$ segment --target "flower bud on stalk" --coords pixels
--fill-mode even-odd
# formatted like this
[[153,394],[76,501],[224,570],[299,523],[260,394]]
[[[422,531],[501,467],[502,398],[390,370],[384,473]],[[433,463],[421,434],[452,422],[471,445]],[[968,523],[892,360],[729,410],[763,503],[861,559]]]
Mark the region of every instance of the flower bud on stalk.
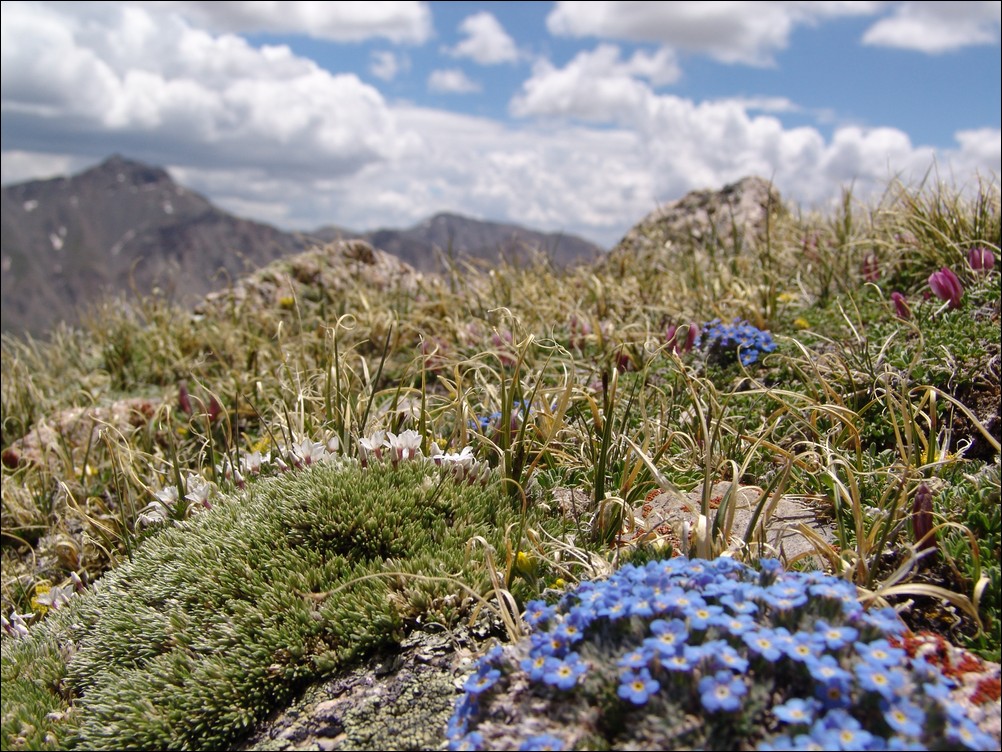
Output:
[[932,534],[933,528],[933,516],[932,493],[927,484],[921,483],[916,491],[913,502],[912,515],[913,538],[920,551],[933,550],[937,548],[936,537]]
[[995,264],[994,254],[987,248],[983,247],[976,247],[970,249],[968,253],[968,262],[971,269],[977,272],[982,272],[986,273],[993,269]]
[[894,304],[896,315],[901,319],[906,320],[911,318],[911,311],[903,294],[897,291],[891,293],[891,298]]
[[933,293],[942,300],[949,301],[949,307],[955,309],[960,307],[960,301],[963,296],[963,287],[956,275],[948,267],[943,267],[937,272],[935,272],[929,277],[928,282]]

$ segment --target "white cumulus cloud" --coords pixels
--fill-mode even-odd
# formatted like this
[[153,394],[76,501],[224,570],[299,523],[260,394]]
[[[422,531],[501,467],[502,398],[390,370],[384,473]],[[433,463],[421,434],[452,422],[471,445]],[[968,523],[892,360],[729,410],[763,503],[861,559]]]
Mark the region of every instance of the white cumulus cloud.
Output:
[[488,65],[518,61],[519,54],[515,41],[506,31],[494,15],[486,11],[482,11],[466,18],[461,23],[459,28],[467,37],[448,52],[456,57],[469,58],[482,65]]
[[1002,4],[996,1],[980,2],[964,2],[956,0],[952,2],[906,2],[896,7],[890,17],[882,19],[869,28],[862,39],[868,45],[893,47],[935,54],[947,52],[974,45],[992,44],[998,42]]
[[799,25],[814,25],[822,18],[872,14],[882,4],[874,2],[663,2],[595,1],[558,2],[547,18],[547,28],[555,35],[578,37],[590,36],[639,42],[656,42],[683,51],[708,55],[722,62],[761,65],[771,65],[774,53],[787,48],[792,30]]
[[370,73],[380,79],[386,81],[391,81],[396,78],[398,74],[408,71],[410,67],[410,58],[404,54],[398,54],[390,50],[372,51],[370,58]]
[[481,91],[481,85],[472,80],[460,69],[436,69],[430,74],[428,80],[428,87],[430,91],[441,93],[473,93]]
[[950,153],[954,163],[954,169],[958,176],[971,175],[977,172],[984,174],[989,170],[993,172],[997,178],[1002,172],[1002,130],[990,128],[983,128],[959,131],[954,135],[960,148]]
[[413,224],[436,212],[445,210],[502,221],[509,221],[549,231],[577,233],[611,246],[629,226],[655,207],[653,180],[638,151],[636,135],[624,130],[538,127],[531,124],[513,128],[491,120],[417,107],[400,107],[396,112],[402,126],[424,134],[423,147],[392,163],[372,163],[350,180],[325,186],[323,192],[298,190],[308,202],[325,201],[332,223],[359,229]]
[[573,117],[589,121],[630,121],[641,115],[651,95],[651,88],[638,78],[645,77],[657,84],[676,80],[678,73],[673,56],[665,47],[652,56],[640,51],[627,60],[622,60],[620,48],[611,44],[601,44],[596,49],[579,53],[564,68],[557,68],[545,59],[536,62],[531,78],[524,82],[522,90],[510,103],[510,111],[517,116]]
[[82,160],[69,155],[57,155],[34,152],[28,152],[16,150],[3,151],[0,163],[0,183],[6,185],[34,180],[61,177],[79,170],[87,166],[87,160]]
[[552,128],[577,120],[604,126],[611,125],[634,137],[636,168],[646,172],[652,201],[671,200],[693,189],[718,187],[752,174],[772,179],[788,199],[816,205],[830,201],[842,186],[852,184],[860,196],[881,190],[890,179],[919,180],[934,164],[951,165],[958,175],[974,169],[998,171],[998,129],[989,129],[959,133],[954,148],[940,149],[913,144],[907,134],[896,128],[839,127],[828,139],[816,127],[787,127],[771,113],[798,112],[802,108],[786,98],[727,98],[700,102],[656,91],[646,82],[640,80],[620,58],[618,48],[602,44],[593,51],[581,53],[561,69],[542,61],[509,106],[515,116],[544,119]]
[[137,145],[160,159],[224,165],[269,165],[280,170],[298,162],[322,165],[329,171],[351,173],[370,161],[386,159],[414,142],[414,136],[397,130],[393,115],[380,93],[351,74],[333,75],[283,46],[252,47],[242,38],[229,34],[214,35],[193,27],[179,16],[119,4],[87,4],[59,6],[11,3],[4,5],[0,107],[4,115],[4,141],[23,151],[39,150],[40,143],[85,143],[99,156]]
[[[254,46],[236,34],[237,20],[228,27],[199,27],[193,17],[159,5],[4,2],[0,45],[4,183],[75,171],[115,153],[168,167],[177,180],[231,211],[292,229],[309,230],[328,223],[359,230],[412,224],[442,210],[579,234],[610,246],[649,211],[694,189],[715,188],[753,173],[773,180],[787,200],[822,205],[837,196],[842,185],[851,184],[857,195],[884,189],[888,179],[919,180],[933,164],[942,176],[969,182],[973,173],[1000,173],[1000,130],[977,122],[934,150],[895,128],[840,127],[831,132],[784,125],[779,115],[802,111],[795,100],[753,95],[698,102],[660,90],[678,78],[677,49],[668,33],[648,34],[659,47],[625,54],[614,44],[601,43],[559,66],[542,59],[508,105],[516,123],[391,102],[353,74],[332,74],[283,45]],[[785,13],[792,20],[861,9],[841,3],[764,3],[761,12]],[[610,30],[625,38],[673,3],[618,4],[640,19],[618,18]],[[475,92],[479,84],[458,70],[435,73],[437,91]],[[764,60],[784,39],[763,33],[738,47],[748,59]],[[406,61],[397,48],[393,60],[378,54],[363,62],[386,75]],[[732,6],[734,38],[739,38],[750,14],[743,3]],[[702,44],[691,27],[692,48]]]
[[356,42],[374,38],[382,38],[397,42],[422,44],[429,39],[433,31],[431,13],[426,3],[405,1],[358,2],[344,1],[331,2],[284,0],[280,2],[223,2],[205,1],[149,2],[144,4],[155,8],[172,10],[213,31],[227,33],[295,33],[338,42]]

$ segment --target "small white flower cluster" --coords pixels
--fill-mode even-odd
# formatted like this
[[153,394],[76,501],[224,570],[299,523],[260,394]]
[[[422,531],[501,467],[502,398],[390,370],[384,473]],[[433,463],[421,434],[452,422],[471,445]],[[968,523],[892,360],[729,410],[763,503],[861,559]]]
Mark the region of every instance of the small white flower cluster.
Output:
[[[424,458],[421,448],[422,438],[418,432],[408,429],[399,434],[378,430],[370,436],[359,439],[362,466],[367,465],[371,461],[380,461],[385,458],[395,465],[399,462]],[[472,447],[466,446],[458,453],[445,453],[436,442],[432,442],[428,458],[438,466],[450,469],[456,479],[485,483],[489,474],[489,467],[485,464],[474,459]]]
[[[75,585],[52,586],[47,592],[41,592],[37,593],[34,599],[35,604],[47,609],[58,610],[63,606],[69,602],[70,597],[75,594]],[[76,573],[71,573],[76,583],[81,583]]]
[[[241,454],[236,465],[227,457],[216,467],[219,476],[232,480],[240,489],[246,486],[247,478],[304,468],[313,464],[341,459],[338,435],[332,435],[325,443],[307,437],[297,440],[290,446],[264,453],[257,451]],[[403,461],[426,459],[422,449],[423,438],[416,430],[408,429],[398,433],[378,429],[371,434],[358,439],[359,461],[364,468],[371,462],[388,461],[395,465]],[[433,441],[427,459],[439,466],[450,468],[457,479],[486,482],[490,467],[474,458],[472,448],[468,446],[458,453],[445,453]],[[176,496],[176,490],[170,488],[162,492]]]
[[340,441],[336,435],[332,435],[326,442],[318,442],[306,437],[296,442],[285,451],[284,457],[280,456],[276,458],[275,462],[279,469],[284,472],[294,467],[298,470],[316,463],[332,460],[336,457],[340,446]]
[[486,484],[490,471],[489,467],[486,463],[478,461],[474,458],[472,447],[466,446],[458,453],[443,453],[436,444],[432,444],[432,460],[438,465],[449,469],[457,480],[465,480],[472,484],[478,481],[482,485]]
[[29,622],[46,610],[58,610],[68,603],[71,597],[84,589],[84,584],[76,572],[71,572],[70,577],[70,582],[64,585],[51,587],[46,590],[39,588],[33,599],[33,606],[39,609],[38,613],[31,612],[23,614],[12,612],[9,620],[4,616],[0,616],[0,621],[4,633],[16,639],[27,637],[29,633]]
[[384,456],[384,449],[388,449],[388,458],[394,465],[401,461],[412,460],[423,456],[421,449],[422,436],[412,428],[397,434],[380,430],[375,431],[371,436],[360,438],[359,443],[361,450],[361,461],[364,467],[370,459],[382,460]]
[[180,510],[179,488],[172,484],[154,492],[154,498],[137,516],[137,524],[141,527],[148,527],[166,522],[171,516],[179,511],[183,512],[179,517],[186,518],[201,509],[210,509],[212,505],[209,499],[215,486],[200,476],[189,473],[184,481],[184,509]]
[[259,451],[240,454],[237,466],[227,456],[217,467],[217,473],[222,477],[230,479],[240,488],[244,488],[248,477],[254,477],[274,471],[287,472],[293,469],[301,469],[316,463],[329,461],[339,456],[340,441],[336,435],[331,435],[326,442],[317,442],[307,437],[294,441],[291,446],[285,446],[265,454]]
[[259,451],[254,451],[240,454],[237,465],[233,464],[229,457],[225,457],[216,467],[217,477],[224,477],[233,481],[238,488],[245,488],[248,477],[255,477],[263,474],[274,463],[270,453],[266,455]]

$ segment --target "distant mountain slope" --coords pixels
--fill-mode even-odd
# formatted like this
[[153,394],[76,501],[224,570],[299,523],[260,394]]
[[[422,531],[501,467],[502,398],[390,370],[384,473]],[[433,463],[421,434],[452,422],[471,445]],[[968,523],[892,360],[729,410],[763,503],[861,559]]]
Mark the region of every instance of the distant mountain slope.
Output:
[[2,188],[0,311],[3,331],[42,333],[59,320],[77,322],[81,311],[107,293],[134,289],[146,294],[157,285],[180,304],[188,305],[258,266],[307,247],[310,239],[226,214],[200,195],[176,184],[164,170],[114,156],[99,165],[73,177],[23,183]]
[[[595,261],[603,251],[600,247],[577,236],[533,231],[517,225],[477,220],[451,213],[440,213],[408,229],[383,229],[354,235],[368,241],[375,247],[396,255],[419,271],[441,271],[441,256],[460,258],[477,259],[493,264],[502,257],[514,261],[527,261],[535,251],[543,251],[556,266],[567,266],[575,263]],[[338,228],[322,228],[312,234],[328,241],[350,237]]]
[[495,263],[499,257],[523,261],[536,251],[545,252],[558,267],[599,257],[601,248],[575,236],[536,232],[516,225],[484,222],[452,214],[440,214],[408,229],[358,233],[331,226],[311,233],[287,233],[270,226],[236,217],[213,206],[206,198],[175,183],[165,170],[115,156],[78,175],[3,187],[0,202],[0,327],[4,332],[43,334],[60,320],[78,324],[82,312],[109,293],[138,292],[145,295],[157,287],[180,305],[193,306],[209,293],[271,262],[331,240],[362,238],[422,271],[440,271],[440,252]]

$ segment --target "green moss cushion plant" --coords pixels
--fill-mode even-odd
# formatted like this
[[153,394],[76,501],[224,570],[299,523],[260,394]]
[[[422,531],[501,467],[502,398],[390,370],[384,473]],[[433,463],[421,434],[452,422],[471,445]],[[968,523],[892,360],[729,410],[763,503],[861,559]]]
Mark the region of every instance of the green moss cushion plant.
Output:
[[468,542],[478,535],[500,549],[504,531],[521,519],[494,484],[458,482],[452,472],[424,460],[363,468],[350,461],[323,463],[249,486],[245,495],[216,503],[213,509],[154,535],[126,562],[19,639],[3,640],[3,748],[32,747],[203,749],[231,746],[272,710],[289,700],[305,683],[401,637],[411,623],[432,619],[455,624],[469,590],[486,594],[491,580],[483,563],[471,559]]

